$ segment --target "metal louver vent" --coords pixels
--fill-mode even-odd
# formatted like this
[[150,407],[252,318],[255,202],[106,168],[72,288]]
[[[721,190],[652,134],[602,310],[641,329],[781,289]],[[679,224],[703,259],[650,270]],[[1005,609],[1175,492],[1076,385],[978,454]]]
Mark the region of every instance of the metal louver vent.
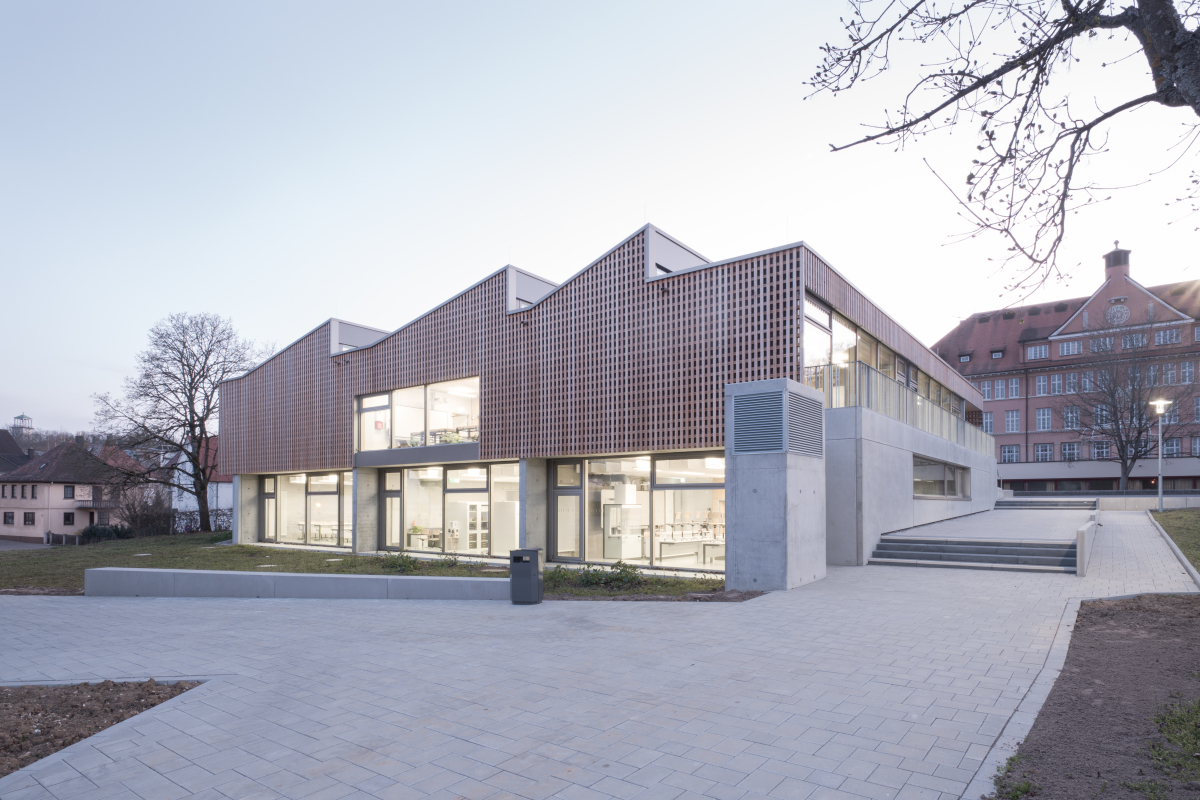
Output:
[[788,450],[797,454],[817,458],[823,458],[823,408],[820,402],[812,398],[788,391]]
[[733,449],[734,454],[764,452],[780,452],[784,450],[783,399],[782,392],[769,392],[734,396],[734,414]]

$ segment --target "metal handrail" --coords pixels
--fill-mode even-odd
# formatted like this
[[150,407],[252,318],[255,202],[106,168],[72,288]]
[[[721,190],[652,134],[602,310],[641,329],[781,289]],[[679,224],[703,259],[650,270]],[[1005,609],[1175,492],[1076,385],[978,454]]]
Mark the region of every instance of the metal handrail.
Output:
[[914,391],[862,362],[855,361],[842,364],[819,365],[805,368],[805,384],[824,393],[824,408],[864,407],[921,430],[969,448],[985,456],[995,456],[995,438],[961,417],[955,415]]

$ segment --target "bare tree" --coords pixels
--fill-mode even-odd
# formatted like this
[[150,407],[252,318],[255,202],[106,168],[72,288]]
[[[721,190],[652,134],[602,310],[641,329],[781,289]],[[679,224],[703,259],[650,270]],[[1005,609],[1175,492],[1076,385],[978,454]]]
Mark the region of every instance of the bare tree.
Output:
[[[1065,429],[1077,431],[1080,441],[1091,445],[1093,458],[1116,461],[1120,467],[1119,489],[1126,490],[1129,476],[1139,460],[1158,456],[1158,426],[1161,421],[1163,442],[1179,437],[1181,433],[1193,434],[1194,423],[1180,423],[1180,408],[1186,408],[1185,419],[1191,419],[1191,405],[1196,394],[1193,374],[1177,374],[1177,365],[1159,349],[1152,352],[1148,336],[1154,335],[1146,330],[1121,333],[1103,328],[1093,333],[1087,344],[1093,357],[1077,376],[1069,375],[1068,380],[1078,382],[1077,386],[1069,385],[1065,395],[1055,398],[1056,410]],[[1165,414],[1159,417],[1153,401],[1168,401]]]
[[[1187,110],[1184,154],[1200,133],[1194,117],[1200,114],[1200,0],[1139,0],[1123,9],[1106,0],[874,0],[850,0],[851,17],[842,20],[848,42],[823,45],[824,62],[808,83],[818,92],[844,93],[892,66],[893,51],[908,43],[921,44],[926,63],[911,89],[873,132],[834,150],[871,142],[905,143],[918,136],[965,121],[979,126],[978,156],[973,160],[963,192],[953,190],[971,224],[970,237],[990,230],[1007,238],[1011,257],[1026,259],[1011,288],[1033,289],[1057,272],[1056,259],[1069,215],[1108,192],[1083,175],[1087,160],[1106,149],[1105,125],[1149,104]],[[1095,94],[1071,104],[1066,94],[1050,92],[1051,78],[1062,79],[1084,56],[1095,57],[1098,49],[1083,50],[1081,42],[1104,35],[1115,42],[1102,66],[1140,54],[1150,67],[1144,93],[1101,109]],[[1193,171],[1179,200],[1197,206],[1197,175]]]
[[151,328],[148,349],[137,355],[138,374],[125,380],[123,397],[115,398],[107,394],[95,394],[97,427],[119,438],[121,445],[158,469],[147,471],[130,468],[126,473],[131,482],[154,483],[196,496],[201,530],[211,530],[207,488],[217,467],[215,453],[210,452],[211,439],[219,430],[219,383],[248,371],[263,353],[251,342],[238,337],[230,321],[213,314],[181,314],[171,315]]

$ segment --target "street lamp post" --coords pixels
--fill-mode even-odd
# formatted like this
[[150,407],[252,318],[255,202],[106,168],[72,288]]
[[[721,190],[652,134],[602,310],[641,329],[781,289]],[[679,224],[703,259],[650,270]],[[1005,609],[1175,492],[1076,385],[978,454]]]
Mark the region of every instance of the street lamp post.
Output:
[[1163,468],[1162,429],[1163,418],[1166,408],[1173,401],[1165,400],[1155,400],[1150,403],[1155,406],[1158,417],[1158,487],[1158,510],[1161,514],[1163,510]]

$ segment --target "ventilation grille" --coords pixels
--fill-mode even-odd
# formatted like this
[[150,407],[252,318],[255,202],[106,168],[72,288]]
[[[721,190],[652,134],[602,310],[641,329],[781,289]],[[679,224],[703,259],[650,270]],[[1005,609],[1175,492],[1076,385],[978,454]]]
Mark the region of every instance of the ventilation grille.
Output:
[[823,408],[821,402],[806,396],[788,392],[788,450],[797,454],[817,458],[823,458]]
[[780,452],[784,450],[783,431],[783,393],[773,392],[734,396],[734,413],[733,450],[735,454],[763,452]]

